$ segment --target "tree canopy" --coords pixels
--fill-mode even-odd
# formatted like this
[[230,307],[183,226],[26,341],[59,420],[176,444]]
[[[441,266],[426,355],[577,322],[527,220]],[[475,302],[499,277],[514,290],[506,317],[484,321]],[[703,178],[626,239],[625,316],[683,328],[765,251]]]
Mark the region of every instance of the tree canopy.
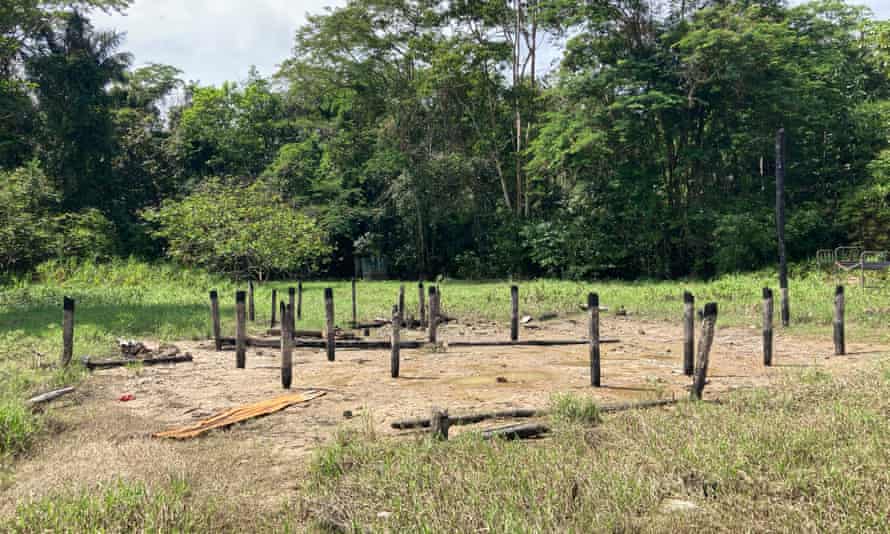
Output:
[[[775,261],[773,136],[780,127],[787,131],[788,246],[792,260],[807,260],[817,250],[850,243],[870,248],[889,248],[890,26],[863,9],[837,0],[818,0],[794,6],[777,1],[652,3],[632,1],[572,2],[561,0],[486,2],[431,0],[349,0],[345,6],[312,16],[295,32],[293,53],[271,79],[245,69],[247,78],[213,87],[184,82],[175,66],[151,64],[134,70],[119,33],[93,28],[84,8],[126,9],[128,1],[43,2],[15,0],[0,10],[0,169],[17,180],[5,193],[38,183],[49,192],[21,208],[37,221],[72,214],[98,216],[90,230],[105,233],[118,254],[161,256],[241,276],[352,274],[355,255],[385,255],[394,275],[484,277],[514,275],[580,278],[704,276],[763,267]],[[25,269],[46,255],[21,254],[3,269]]]

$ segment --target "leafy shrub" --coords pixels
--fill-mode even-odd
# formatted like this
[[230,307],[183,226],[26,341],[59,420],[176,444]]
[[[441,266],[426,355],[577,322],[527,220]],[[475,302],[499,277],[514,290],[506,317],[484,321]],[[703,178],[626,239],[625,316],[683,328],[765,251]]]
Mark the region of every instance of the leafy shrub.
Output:
[[841,216],[849,231],[849,236],[852,241],[868,248],[879,249],[890,249],[890,150],[884,150],[869,164],[868,169],[872,177],[871,181],[854,191],[844,199],[841,208]]
[[65,213],[55,218],[55,226],[57,230],[52,238],[51,247],[54,252],[54,256],[58,258],[76,258],[95,261],[109,259],[114,251],[114,225],[99,211],[95,209],[88,209],[77,213]]
[[52,234],[52,228],[47,223],[51,206],[58,200],[58,196],[54,191],[51,183],[35,161],[27,166],[11,172],[0,172],[0,271],[8,271],[27,268],[45,258]]
[[324,233],[315,220],[301,213],[283,201],[280,196],[267,190],[264,183],[259,182],[249,185],[229,184],[217,179],[210,179],[195,192],[181,200],[166,200],[159,209],[143,212],[143,218],[157,226],[153,235],[166,241],[168,256],[183,265],[205,268],[215,272],[250,276],[261,280],[273,273],[307,273],[317,270],[328,261],[331,250]]

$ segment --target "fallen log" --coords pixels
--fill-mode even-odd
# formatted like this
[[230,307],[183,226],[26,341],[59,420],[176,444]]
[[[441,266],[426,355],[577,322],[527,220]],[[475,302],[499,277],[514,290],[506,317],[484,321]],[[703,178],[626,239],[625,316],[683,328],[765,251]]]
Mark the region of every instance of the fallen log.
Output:
[[[524,418],[546,415],[548,411],[533,409],[516,409],[496,412],[470,414],[459,416],[450,416],[449,420],[452,425],[465,425],[477,423],[489,419]],[[391,423],[391,427],[395,429],[429,428],[432,421],[428,418],[419,418],[417,419],[411,419],[399,420]]]
[[488,439],[501,438],[509,440],[534,438],[550,432],[550,428],[542,424],[520,424],[487,430],[482,432],[482,439]]
[[[312,338],[323,339],[324,337],[323,332],[319,330],[294,330],[292,338],[296,339],[303,338]],[[356,335],[350,332],[345,332],[338,330],[335,333],[335,337],[339,339],[358,339]],[[271,328],[266,331],[266,335],[281,337],[281,328]]]
[[[481,341],[460,341],[446,342],[448,347],[476,347],[493,346],[497,347],[502,346],[555,346],[578,345],[586,345],[591,342],[588,340],[526,340],[514,341],[492,340],[485,340]],[[620,343],[620,339],[601,339],[600,344],[611,344]]]
[[[490,419],[517,418],[539,417],[549,415],[549,411],[545,409],[515,409],[502,411],[483,413],[477,413],[448,417],[452,425],[463,425],[472,424]],[[671,405],[678,403],[677,399],[660,399],[645,401],[604,405],[598,407],[600,413],[611,413]],[[391,428],[398,429],[427,428],[432,424],[429,418],[408,419],[398,420],[391,423]]]
[[75,391],[75,387],[65,387],[60,389],[55,390],[30,398],[26,402],[29,406],[33,408],[40,404],[49,402],[55,399]]
[[625,403],[606,405],[599,407],[599,413],[613,413],[638,409],[643,409],[672,405],[678,403],[678,399],[660,399],[656,400],[642,401],[639,402]]
[[90,370],[111,368],[124,366],[135,363],[146,365],[171,364],[189,362],[194,361],[190,353],[186,353],[182,355],[167,356],[151,358],[122,360],[117,359],[109,360],[92,360],[88,357],[83,358],[83,364]]

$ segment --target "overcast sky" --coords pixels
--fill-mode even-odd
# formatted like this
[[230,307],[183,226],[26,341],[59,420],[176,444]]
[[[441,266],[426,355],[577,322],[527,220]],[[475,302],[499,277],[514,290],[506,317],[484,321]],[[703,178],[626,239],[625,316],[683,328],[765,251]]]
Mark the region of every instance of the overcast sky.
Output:
[[[305,13],[322,13],[325,8],[344,5],[347,0],[135,0],[132,6],[123,14],[94,13],[93,20],[97,28],[115,30],[126,32],[125,50],[134,53],[137,66],[150,62],[170,64],[183,70],[185,79],[199,81],[205,84],[219,84],[225,80],[245,80],[250,65],[256,65],[263,76],[274,73],[278,64],[290,55],[296,28],[305,22]],[[890,0],[869,0],[864,3],[873,9],[879,18],[890,18]]]

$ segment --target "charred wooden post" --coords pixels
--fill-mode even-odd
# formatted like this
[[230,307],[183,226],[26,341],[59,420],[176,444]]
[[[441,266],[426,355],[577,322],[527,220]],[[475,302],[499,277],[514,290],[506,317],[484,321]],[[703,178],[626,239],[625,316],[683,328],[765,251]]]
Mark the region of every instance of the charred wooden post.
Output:
[[352,314],[352,319],[351,324],[354,329],[358,323],[357,316],[357,299],[356,280],[353,276],[351,283],[351,292]]
[[437,407],[433,407],[431,413],[431,429],[434,439],[443,440],[447,440],[450,424],[447,410],[441,410]]
[[218,293],[215,289],[210,292],[210,300],[211,316],[212,332],[216,351],[222,351],[222,346],[219,308]]
[[780,286],[781,302],[781,319],[783,327],[788,327],[790,323],[790,312],[785,235],[785,128],[780,128],[777,132],[775,141],[776,163],[775,167],[776,181],[776,214]]
[[437,343],[437,331],[439,319],[438,298],[438,294],[436,286],[429,286],[429,293],[430,314],[429,321],[429,343]]
[[426,327],[426,311],[425,300],[424,285],[421,280],[418,284],[418,293],[419,319],[420,327],[422,328]]
[[333,292],[332,288],[325,288],[324,293],[324,298],[326,318],[326,341],[327,357],[328,361],[335,361],[335,331],[334,308]]
[[296,328],[296,323],[294,311],[296,308],[296,288],[292,287],[288,287],[288,304],[290,308],[290,312],[288,315],[290,322],[290,328],[292,333]]
[[60,362],[62,367],[68,367],[73,356],[74,330],[74,324],[75,302],[71,297],[63,297],[63,319],[62,332],[63,344]]
[[513,284],[510,289],[511,293],[511,341],[518,341],[519,333],[519,287]]
[[297,297],[296,320],[302,320],[302,308],[303,290],[302,281],[298,281],[297,293]]
[[763,350],[764,366],[772,366],[774,340],[773,326],[774,308],[774,302],[773,293],[770,288],[763,288]]
[[277,322],[276,318],[277,308],[278,307],[277,300],[277,290],[272,288],[271,297],[271,321],[270,328],[274,328]]
[[398,304],[399,320],[400,322],[404,322],[405,318],[405,287],[402,283],[399,288]]
[[601,387],[601,364],[600,343],[599,320],[599,298],[597,293],[589,293],[588,298],[589,324],[589,341],[590,363],[590,376],[591,386],[596,387]]
[[246,357],[247,333],[245,311],[245,298],[246,296],[244,291],[236,291],[236,367],[243,370],[246,366]]
[[684,294],[684,357],[683,364],[684,374],[688,376],[692,376],[694,371],[694,350],[695,310],[694,297],[691,292],[687,291]]
[[391,347],[391,378],[399,378],[400,356],[400,334],[401,318],[399,315],[399,311],[397,306],[393,306],[392,313]]
[[844,286],[839,284],[836,288],[834,306],[834,320],[833,322],[835,355],[845,355],[845,327],[844,323],[845,305]]
[[704,387],[705,387],[709,360],[709,356],[712,345],[715,332],[715,326],[718,312],[716,303],[707,303],[704,309],[701,334],[699,342],[694,381],[690,396],[694,400],[701,400]]
[[285,389],[290,389],[292,384],[292,378],[293,362],[292,358],[293,350],[293,320],[294,308],[293,303],[289,303],[286,307],[282,303],[284,311],[281,316],[281,349],[282,353],[281,368],[281,375],[282,387]]
[[254,284],[252,280],[248,280],[248,285],[247,304],[248,308],[247,312],[248,316],[248,320],[251,322],[255,321],[254,291]]

